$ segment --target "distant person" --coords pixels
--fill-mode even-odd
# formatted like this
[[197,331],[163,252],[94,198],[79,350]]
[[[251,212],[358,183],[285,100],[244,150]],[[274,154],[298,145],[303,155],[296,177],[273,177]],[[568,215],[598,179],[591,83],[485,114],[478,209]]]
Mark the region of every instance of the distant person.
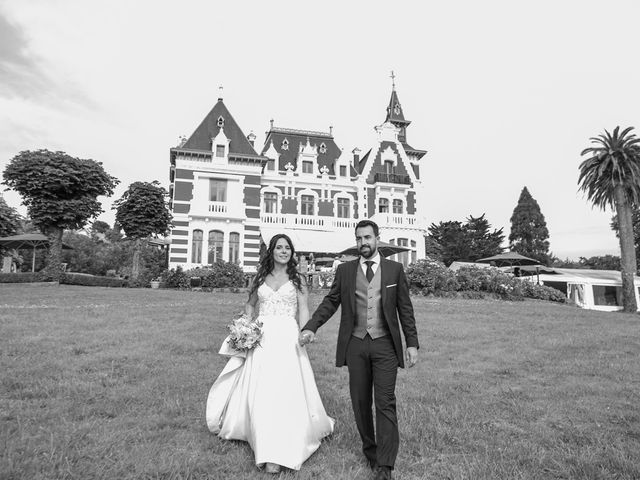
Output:
[[[406,361],[411,368],[417,362],[419,345],[409,287],[402,264],[384,258],[378,253],[379,232],[378,225],[369,220],[362,220],[356,225],[355,234],[360,257],[355,260],[341,264],[335,274],[335,279],[330,290],[300,334],[301,345],[313,342],[316,331],[341,307],[341,317],[337,343],[336,366],[348,366],[350,395],[357,427],[362,441],[364,454],[377,480],[391,480],[399,445],[399,433],[396,409],[395,387],[398,367],[405,367],[400,329],[404,335],[406,343]],[[375,404],[375,430],[372,409],[372,400]]]

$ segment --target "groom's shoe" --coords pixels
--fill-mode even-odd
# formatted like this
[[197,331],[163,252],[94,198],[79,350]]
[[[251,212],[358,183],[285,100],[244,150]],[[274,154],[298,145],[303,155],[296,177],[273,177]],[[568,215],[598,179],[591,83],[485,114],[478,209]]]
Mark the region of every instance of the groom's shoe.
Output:
[[375,480],[392,480],[392,477],[391,468],[387,466],[380,466],[375,477]]

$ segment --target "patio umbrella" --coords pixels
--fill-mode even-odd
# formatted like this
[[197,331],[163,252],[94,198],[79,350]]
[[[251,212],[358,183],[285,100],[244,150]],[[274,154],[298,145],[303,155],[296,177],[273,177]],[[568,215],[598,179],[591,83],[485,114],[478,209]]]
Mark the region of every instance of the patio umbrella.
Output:
[[[385,242],[378,241],[378,251],[383,257],[387,257],[392,255],[411,250],[407,247],[390,244]],[[342,255],[349,255],[357,257],[359,256],[359,251],[357,245],[344,250],[339,253]]]
[[485,258],[476,260],[479,263],[494,263],[498,267],[512,266],[535,265],[539,265],[539,261],[519,254],[516,252],[505,252],[500,254]]
[[[39,233],[30,233],[30,234],[14,235],[0,238],[0,246],[9,249],[33,249],[32,262],[32,272],[35,272],[35,250],[38,249],[48,248],[50,244],[50,240],[46,235]],[[63,243],[62,246],[63,249],[73,249],[68,245]]]

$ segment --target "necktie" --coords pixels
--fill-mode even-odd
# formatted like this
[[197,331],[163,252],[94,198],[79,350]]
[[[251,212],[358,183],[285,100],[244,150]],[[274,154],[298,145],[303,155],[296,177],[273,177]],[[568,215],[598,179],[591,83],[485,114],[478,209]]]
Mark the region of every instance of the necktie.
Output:
[[375,263],[372,261],[365,261],[366,266],[367,265],[366,274],[367,282],[368,280],[369,284],[374,276],[374,273],[372,267],[372,265]]

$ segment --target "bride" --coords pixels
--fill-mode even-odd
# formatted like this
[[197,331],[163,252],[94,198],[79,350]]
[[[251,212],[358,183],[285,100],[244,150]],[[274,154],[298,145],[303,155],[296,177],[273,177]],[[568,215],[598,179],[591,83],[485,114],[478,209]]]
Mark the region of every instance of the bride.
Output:
[[299,470],[303,462],[319,448],[322,439],[333,432],[334,420],[327,415],[318,391],[306,350],[298,344],[299,325],[304,325],[309,318],[307,287],[296,269],[295,251],[289,236],[280,233],[271,239],[269,246],[262,258],[244,310],[251,318],[257,311],[258,319],[263,323],[261,344],[245,354],[237,351],[225,352],[224,344],[221,353],[232,356],[212,387],[208,397],[206,415],[208,429],[222,438],[247,441],[253,450],[257,467],[271,473],[278,473],[282,467]]

